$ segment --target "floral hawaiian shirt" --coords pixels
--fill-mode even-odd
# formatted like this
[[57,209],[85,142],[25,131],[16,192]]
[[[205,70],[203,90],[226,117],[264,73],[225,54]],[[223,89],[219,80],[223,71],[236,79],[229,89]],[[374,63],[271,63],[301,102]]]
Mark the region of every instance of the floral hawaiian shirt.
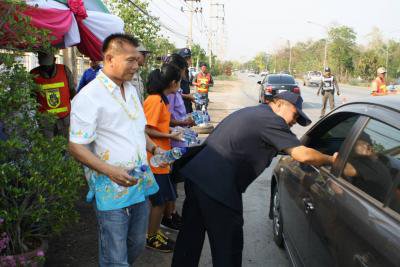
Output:
[[146,152],[146,146],[145,131],[146,119],[135,88],[128,81],[123,84],[125,91],[125,101],[123,98],[119,87],[100,70],[98,76],[80,91],[80,93],[73,98],[70,119],[70,142],[86,145],[100,159],[112,165],[121,167],[130,172],[134,169],[142,169],[144,172],[136,176],[138,183],[131,187],[120,186],[112,181],[105,175],[85,167],[85,173],[89,186],[89,192],[86,200],[91,201],[95,196],[97,208],[101,210],[112,210],[122,208],[144,201],[146,196],[156,193],[159,189],[153,175],[148,167]]

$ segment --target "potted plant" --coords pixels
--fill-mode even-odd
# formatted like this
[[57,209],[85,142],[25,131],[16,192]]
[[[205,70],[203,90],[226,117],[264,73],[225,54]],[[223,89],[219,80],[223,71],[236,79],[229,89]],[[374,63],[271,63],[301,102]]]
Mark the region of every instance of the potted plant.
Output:
[[[1,44],[0,48],[5,49],[0,51],[0,223],[0,266],[26,265],[34,266],[43,261],[46,245],[45,240],[50,236],[61,232],[68,224],[77,220],[78,216],[74,206],[84,182],[81,168],[66,152],[67,140],[63,137],[59,136],[49,139],[44,136],[42,126],[55,120],[54,115],[38,113],[35,92],[39,89],[26,69],[16,60],[19,55],[15,48],[22,48],[26,51],[51,49],[45,32],[36,29],[30,26],[28,19],[20,18],[11,12],[1,16],[5,26],[11,32],[15,31],[17,43],[12,40],[8,43]],[[0,32],[0,39],[4,40],[3,36]]]

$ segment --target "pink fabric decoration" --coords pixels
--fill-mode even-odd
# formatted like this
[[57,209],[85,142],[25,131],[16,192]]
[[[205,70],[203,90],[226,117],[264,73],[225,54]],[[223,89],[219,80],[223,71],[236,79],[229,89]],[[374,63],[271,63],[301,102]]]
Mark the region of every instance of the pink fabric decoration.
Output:
[[72,21],[72,14],[70,10],[48,9],[32,8],[28,8],[22,13],[32,18],[31,19],[31,24],[37,28],[46,29],[50,30],[51,35],[55,36],[56,39],[52,41],[52,45],[58,44],[63,42],[63,38],[65,34],[69,31]]
[[80,21],[84,19],[88,16],[83,2],[82,0],[68,0],[68,5],[70,9],[74,14],[76,18],[77,21]]

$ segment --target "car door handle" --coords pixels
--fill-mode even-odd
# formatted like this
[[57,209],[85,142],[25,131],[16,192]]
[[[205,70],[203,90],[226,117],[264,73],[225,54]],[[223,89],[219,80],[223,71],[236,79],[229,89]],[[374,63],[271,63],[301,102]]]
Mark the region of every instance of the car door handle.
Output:
[[359,254],[355,254],[353,257],[353,261],[354,261],[359,265],[357,266],[363,267],[367,267],[370,265],[368,264],[370,260],[370,254],[366,253],[368,254],[361,255]]
[[315,209],[314,205],[310,199],[308,198],[303,198],[303,202],[306,215],[307,214],[308,214],[314,210]]

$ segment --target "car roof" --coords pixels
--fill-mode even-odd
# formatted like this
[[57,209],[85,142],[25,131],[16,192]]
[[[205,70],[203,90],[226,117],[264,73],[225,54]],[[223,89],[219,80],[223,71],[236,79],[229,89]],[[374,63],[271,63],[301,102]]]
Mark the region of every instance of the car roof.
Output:
[[400,112],[400,95],[388,95],[384,96],[372,96],[361,99],[362,100],[352,101],[342,105],[341,107],[349,105],[360,104],[365,104],[376,105],[384,107],[389,108],[398,112]]

